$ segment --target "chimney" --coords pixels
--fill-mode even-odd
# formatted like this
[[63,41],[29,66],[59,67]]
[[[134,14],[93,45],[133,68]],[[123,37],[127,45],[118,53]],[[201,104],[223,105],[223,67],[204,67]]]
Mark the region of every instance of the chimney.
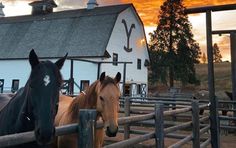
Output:
[[87,7],[87,9],[93,9],[98,6],[98,4],[96,0],[88,0]]
[[4,5],[3,6],[2,2],[0,2],[0,17],[4,17],[5,15],[3,11]]
[[39,1],[35,1],[28,4],[31,6],[32,6],[32,15],[36,15],[45,14],[51,13],[53,12],[53,8],[57,7],[56,2],[55,4],[54,0],[41,0]]

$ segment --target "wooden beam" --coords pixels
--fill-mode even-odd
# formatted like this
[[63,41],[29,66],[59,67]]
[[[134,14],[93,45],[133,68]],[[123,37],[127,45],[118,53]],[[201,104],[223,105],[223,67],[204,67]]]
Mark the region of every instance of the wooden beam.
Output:
[[212,31],[212,34],[220,34],[218,35],[225,34],[236,33],[236,30],[216,30]]
[[[231,32],[230,35],[231,52],[231,65],[232,81],[232,97],[233,101],[236,101],[236,42],[235,44],[236,38],[236,32]],[[234,102],[233,109],[236,109],[236,105]],[[236,111],[233,112],[234,117],[236,117]]]
[[217,148],[219,148],[219,124],[218,117],[217,104],[218,104],[215,96],[215,92],[214,75],[214,68],[213,59],[212,40],[212,25],[211,12],[209,9],[206,13],[206,28],[207,44],[207,48],[208,66],[208,87],[209,91],[210,107],[210,121],[211,129],[211,143],[212,147]]
[[236,10],[236,4],[228,4],[226,5],[209,6],[201,7],[187,8],[185,11],[185,13],[189,14],[198,13],[203,13],[209,11],[214,11],[212,12],[217,11],[225,11],[232,10]]

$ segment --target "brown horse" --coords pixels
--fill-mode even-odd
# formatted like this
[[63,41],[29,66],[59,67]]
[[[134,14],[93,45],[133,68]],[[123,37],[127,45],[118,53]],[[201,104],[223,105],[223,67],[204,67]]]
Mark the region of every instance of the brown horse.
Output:
[[[118,121],[117,123],[118,118],[119,104],[120,91],[118,85],[121,79],[121,75],[119,71],[114,79],[107,76],[105,76],[105,72],[103,72],[100,77],[100,79],[96,81],[84,92],[79,95],[74,99],[70,97],[66,96],[62,96],[60,97],[58,113],[55,120],[55,126],[59,126],[78,122],[78,117],[79,109],[97,109],[97,120],[103,120],[104,124],[104,128],[106,128],[106,135],[110,137],[115,137],[118,130]],[[57,140],[57,144],[58,148],[76,148],[78,144],[77,139],[77,133],[72,135],[60,136]],[[95,147],[98,148],[102,147],[104,139],[104,129],[96,129]]]

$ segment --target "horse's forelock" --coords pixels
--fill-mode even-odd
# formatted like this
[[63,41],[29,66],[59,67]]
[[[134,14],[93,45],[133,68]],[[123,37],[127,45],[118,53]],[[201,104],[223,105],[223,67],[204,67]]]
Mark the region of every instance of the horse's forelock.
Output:
[[[38,67],[40,70],[40,66],[46,65],[44,66],[46,67],[50,70],[52,70],[54,75],[55,75],[55,77],[59,84],[62,84],[63,82],[63,78],[61,74],[60,70],[53,62],[46,60],[48,61],[40,61],[40,63]],[[37,68],[36,66],[35,68]],[[33,73],[33,70],[32,71]],[[32,73],[31,74],[32,76]]]
[[86,97],[85,101],[86,107],[93,108],[91,107],[96,107],[97,103],[98,91],[102,91],[102,89],[104,89],[107,85],[112,84],[116,85],[116,83],[114,79],[110,77],[106,76],[106,78],[102,81],[98,81],[100,80],[95,81],[91,86],[90,85],[87,91],[86,89]]
[[106,76],[106,78],[101,82],[101,86],[100,90],[101,90],[107,86],[108,84],[112,84],[116,85],[116,83],[114,79],[108,76]]

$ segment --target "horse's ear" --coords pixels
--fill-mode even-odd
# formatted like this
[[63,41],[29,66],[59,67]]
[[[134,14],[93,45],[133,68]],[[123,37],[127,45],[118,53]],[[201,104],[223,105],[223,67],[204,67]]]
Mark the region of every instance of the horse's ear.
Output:
[[67,57],[68,53],[66,53],[66,55],[62,58],[61,58],[55,62],[55,63],[60,70],[64,64],[65,61]]
[[114,79],[116,83],[119,83],[121,79],[121,73],[119,71],[116,75],[115,79]]
[[99,80],[102,81],[105,79],[105,72],[103,72],[100,76]]
[[35,52],[33,48],[30,52],[29,57],[29,62],[31,66],[32,69],[37,65],[39,64],[39,60],[38,57]]

